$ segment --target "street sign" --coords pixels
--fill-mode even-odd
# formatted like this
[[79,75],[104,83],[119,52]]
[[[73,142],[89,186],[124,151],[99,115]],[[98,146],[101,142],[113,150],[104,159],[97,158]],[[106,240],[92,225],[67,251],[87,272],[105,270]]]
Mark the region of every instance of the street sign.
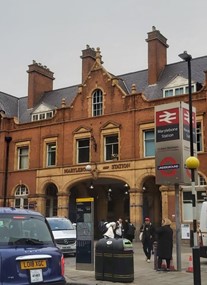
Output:
[[156,129],[155,134],[155,143],[156,155],[155,159],[156,173],[156,184],[190,184],[191,180],[191,175],[185,164],[186,159],[190,156],[190,120],[193,119],[193,131],[194,153],[196,153],[196,111],[194,107],[193,109],[192,118],[189,117],[189,105],[183,102],[175,102],[173,103],[160,105],[155,107],[155,125]]

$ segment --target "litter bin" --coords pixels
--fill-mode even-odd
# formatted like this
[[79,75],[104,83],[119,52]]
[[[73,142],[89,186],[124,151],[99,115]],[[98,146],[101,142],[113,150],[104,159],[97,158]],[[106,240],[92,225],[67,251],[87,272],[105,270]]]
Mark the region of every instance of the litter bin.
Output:
[[95,251],[95,276],[96,280],[110,281],[115,282],[124,282],[126,283],[133,282],[134,278],[134,270],[133,251],[133,247],[131,241],[124,239],[109,239],[111,238],[106,239],[104,238],[99,240],[96,244]]

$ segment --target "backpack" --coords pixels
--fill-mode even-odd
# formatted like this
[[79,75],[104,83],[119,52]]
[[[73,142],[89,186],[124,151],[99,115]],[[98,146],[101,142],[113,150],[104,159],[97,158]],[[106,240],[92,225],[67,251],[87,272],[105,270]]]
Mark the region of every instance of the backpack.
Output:
[[99,224],[99,229],[102,234],[105,234],[108,229],[106,225],[109,223],[101,221]]
[[132,223],[129,223],[128,228],[127,234],[131,236],[134,236],[136,228],[135,227]]

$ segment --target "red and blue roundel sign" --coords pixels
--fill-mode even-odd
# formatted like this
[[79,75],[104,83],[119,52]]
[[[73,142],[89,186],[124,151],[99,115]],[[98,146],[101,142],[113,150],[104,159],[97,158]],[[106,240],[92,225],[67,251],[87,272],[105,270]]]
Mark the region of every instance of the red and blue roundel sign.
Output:
[[158,167],[158,169],[163,176],[167,177],[171,176],[175,176],[176,175],[176,171],[179,169],[179,165],[173,157],[168,156],[168,157],[163,158]]

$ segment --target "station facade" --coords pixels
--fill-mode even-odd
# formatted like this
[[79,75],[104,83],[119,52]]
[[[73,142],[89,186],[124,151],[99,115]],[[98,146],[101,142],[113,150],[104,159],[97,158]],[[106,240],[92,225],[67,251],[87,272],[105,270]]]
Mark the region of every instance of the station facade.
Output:
[[[39,211],[46,216],[65,216],[70,218],[72,222],[76,222],[76,198],[94,197],[95,229],[95,236],[98,236],[98,222],[103,219],[110,221],[120,218],[129,218],[138,229],[147,215],[155,225],[159,225],[163,217],[169,217],[174,223],[175,211],[175,192],[174,185],[156,184],[155,153],[155,107],[161,105],[180,101],[188,104],[188,78],[187,65],[184,61],[167,65],[167,40],[154,26],[146,40],[148,47],[148,69],[117,76],[104,68],[100,48],[95,49],[88,46],[82,52],[82,81],[79,85],[53,90],[54,73],[45,66],[35,61],[28,68],[28,96],[19,98],[0,92],[0,142],[2,151],[0,153],[0,206],[24,207]],[[197,194],[198,211],[206,191],[207,172],[206,159],[207,119],[206,121],[207,102],[207,56],[192,60],[192,91],[193,105],[196,109],[196,121],[197,151],[200,164],[198,171]],[[180,185],[180,208],[182,223],[192,223],[191,189],[189,185]]]

